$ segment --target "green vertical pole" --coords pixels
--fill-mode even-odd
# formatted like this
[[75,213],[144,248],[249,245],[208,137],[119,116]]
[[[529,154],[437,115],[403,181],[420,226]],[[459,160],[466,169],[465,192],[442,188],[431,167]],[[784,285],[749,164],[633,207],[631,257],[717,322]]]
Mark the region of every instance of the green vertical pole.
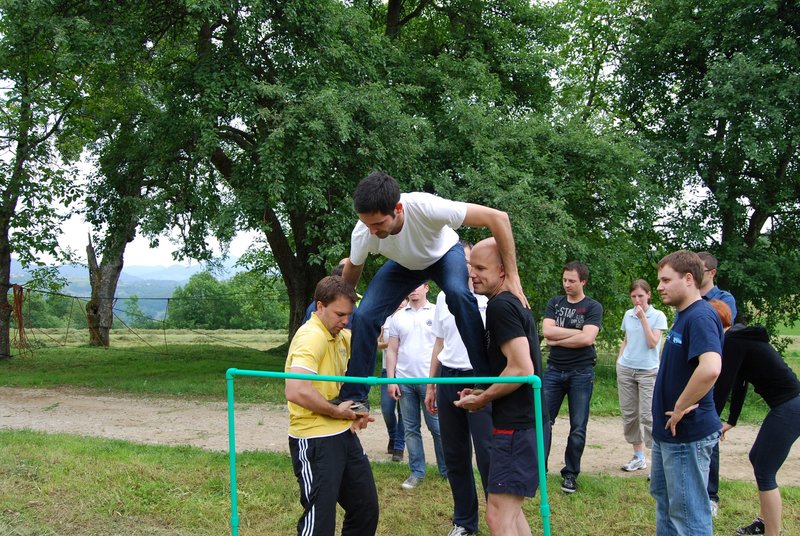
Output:
[[544,426],[542,419],[543,413],[541,391],[541,379],[535,376],[531,376],[531,384],[533,385],[534,401],[534,405],[537,445],[537,458],[539,478],[540,498],[540,511],[542,519],[543,531],[544,536],[550,536],[551,532],[550,527],[550,508],[548,500],[546,473],[545,463]]
[[234,375],[238,369],[232,368],[226,372],[227,390],[229,449],[230,479],[231,507],[231,517],[230,519],[232,536],[238,536],[239,519],[238,515],[237,492],[236,463],[235,432],[234,403]]

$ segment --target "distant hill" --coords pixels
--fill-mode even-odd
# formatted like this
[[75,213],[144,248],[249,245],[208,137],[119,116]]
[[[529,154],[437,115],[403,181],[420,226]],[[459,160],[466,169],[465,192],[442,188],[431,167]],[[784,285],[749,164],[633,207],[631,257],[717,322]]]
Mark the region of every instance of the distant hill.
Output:
[[[185,285],[192,276],[205,270],[206,266],[201,263],[189,265],[174,264],[167,266],[124,266],[117,288],[116,296],[122,299],[115,309],[118,315],[125,309],[124,298],[136,295],[139,299],[139,307],[148,318],[163,319],[167,306],[167,299],[171,297],[177,287]],[[87,299],[92,295],[87,267],[78,265],[65,265],[57,267],[59,274],[67,280],[68,285],[62,290],[62,294]],[[11,284],[24,284],[30,279],[30,275],[17,260],[12,259],[11,274]],[[238,258],[229,258],[223,265],[224,273],[214,272],[216,279],[228,279],[243,269],[234,266]]]

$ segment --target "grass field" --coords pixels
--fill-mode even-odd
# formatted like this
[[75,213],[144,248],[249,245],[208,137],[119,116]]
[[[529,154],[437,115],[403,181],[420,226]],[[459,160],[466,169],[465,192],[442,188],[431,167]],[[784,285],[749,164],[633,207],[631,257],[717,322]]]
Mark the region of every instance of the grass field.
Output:
[[[218,535],[227,533],[231,516],[227,456],[187,447],[142,446],[124,442],[57,434],[0,431],[0,532],[4,535]],[[558,492],[558,477],[549,477],[552,535],[583,536],[598,534],[639,535],[655,534],[653,506],[644,479],[581,475],[581,492],[571,496]],[[240,535],[293,535],[300,512],[297,489],[288,455],[250,451],[238,457]],[[408,474],[404,465],[374,462],[373,467],[381,505],[380,535],[412,536],[446,534],[450,527],[451,504],[449,488],[432,467],[422,486],[412,491],[401,490],[399,484]],[[722,482],[721,493],[724,498],[716,525],[716,534],[732,534],[737,526],[749,522],[757,507],[755,486],[745,482]],[[784,499],[784,534],[800,534],[800,487],[781,489]],[[534,534],[542,534],[538,498],[525,502],[525,510]],[[489,533],[482,520],[482,534]]]
[[[186,447],[154,447],[101,439],[0,430],[0,535],[167,535],[215,535],[229,532],[230,503],[227,455]],[[285,334],[278,332],[213,332],[213,338],[199,332],[138,332],[134,341],[114,336],[112,349],[82,347],[78,333],[74,345],[47,344],[33,353],[0,362],[0,385],[32,387],[73,386],[105,392],[123,392],[141,395],[224,400],[226,369],[282,370],[285,357]],[[558,475],[549,476],[553,534],[582,536],[597,534],[654,534],[654,507],[643,479],[581,475],[581,492],[570,497],[558,491]],[[300,510],[289,458],[281,454],[250,452],[238,456],[240,534],[292,534]],[[445,534],[450,527],[450,492],[446,482],[430,472],[423,486],[409,493],[398,487],[407,474],[403,465],[373,463],[381,504],[380,535]],[[757,510],[756,487],[748,482],[722,482],[723,503],[715,525],[716,534],[732,534],[735,527],[748,523]],[[592,413],[610,415],[618,413],[612,353],[604,353],[599,360]],[[236,384],[237,401],[283,403],[283,384],[239,377]],[[800,534],[800,487],[784,487],[784,534]],[[752,394],[742,420],[759,421],[766,411]],[[526,502],[525,509],[535,534],[541,532],[538,499]],[[785,355],[796,371],[800,368],[797,338]]]

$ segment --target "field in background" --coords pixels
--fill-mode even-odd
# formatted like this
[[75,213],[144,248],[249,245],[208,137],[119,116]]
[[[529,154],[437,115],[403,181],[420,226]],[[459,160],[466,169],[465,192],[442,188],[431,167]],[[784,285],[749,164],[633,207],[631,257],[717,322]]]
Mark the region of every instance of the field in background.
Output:
[[[65,386],[127,392],[160,396],[191,396],[225,400],[225,371],[232,367],[241,369],[283,371],[286,355],[286,332],[259,330],[148,330],[122,331],[111,335],[112,346],[108,349],[87,347],[88,334],[84,331],[48,330],[46,338],[42,329],[33,340],[39,347],[9,360],[0,360],[0,385],[28,387],[48,387]],[[596,380],[591,405],[592,415],[619,416],[615,366],[616,352],[600,349],[596,372]],[[236,400],[280,404],[285,403],[282,385],[278,381],[261,384],[250,378],[237,380]],[[741,416],[742,422],[760,423],[768,409],[761,398],[750,392]],[[791,366],[800,376],[800,337],[793,337],[793,343],[784,354]],[[372,389],[370,399],[372,406],[377,408],[380,404],[378,389]],[[376,368],[375,375],[380,376],[380,370]],[[567,410],[564,403],[562,413]]]
[[[246,348],[263,351],[279,346],[287,342],[287,332],[283,330],[208,330],[168,329],[123,329],[112,329],[110,339],[112,348],[124,348],[150,346],[160,351],[172,345],[206,345],[210,344]],[[64,346],[78,347],[87,345],[89,334],[87,329],[46,328],[42,329],[28,329],[28,339],[41,347]]]

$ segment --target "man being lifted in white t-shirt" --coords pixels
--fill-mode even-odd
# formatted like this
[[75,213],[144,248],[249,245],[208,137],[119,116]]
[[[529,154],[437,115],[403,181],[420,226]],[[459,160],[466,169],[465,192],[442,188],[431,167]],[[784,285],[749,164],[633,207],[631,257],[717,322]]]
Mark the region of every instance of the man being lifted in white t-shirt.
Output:
[[[484,328],[475,298],[468,288],[468,272],[463,249],[455,230],[462,226],[485,227],[490,230],[498,245],[511,291],[528,307],[518,273],[513,235],[508,213],[481,205],[447,200],[424,192],[400,193],[399,185],[393,177],[381,172],[374,172],[359,183],[354,194],[354,204],[359,220],[351,234],[350,258],[345,262],[343,278],[356,287],[368,254],[381,254],[389,259],[376,273],[367,288],[352,321],[352,352],[346,375],[353,377],[374,376],[377,339],[382,323],[410,292],[426,281],[433,280],[446,295],[448,308],[454,316],[476,376],[489,375],[483,338]],[[369,386],[365,384],[344,383],[336,402],[351,400],[367,405]]]

